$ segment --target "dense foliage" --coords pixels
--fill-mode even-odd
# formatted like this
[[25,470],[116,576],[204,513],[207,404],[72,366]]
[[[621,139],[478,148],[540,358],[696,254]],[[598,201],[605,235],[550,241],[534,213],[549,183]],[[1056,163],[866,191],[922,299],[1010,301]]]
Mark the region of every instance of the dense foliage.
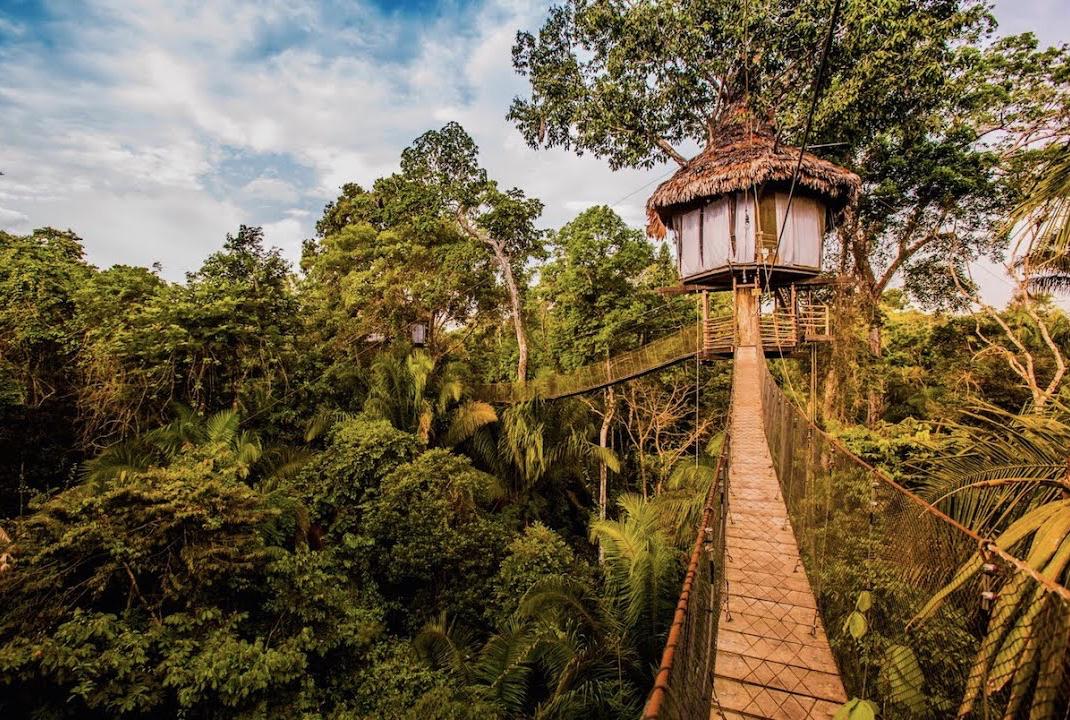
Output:
[[[295,270],[257,227],[242,226],[180,283],[152,268],[91,266],[76,234],[47,227],[0,241],[0,715],[39,718],[613,718],[636,717],[658,663],[728,408],[728,364],[677,366],[581,397],[490,406],[475,393],[478,384],[572,371],[696,322],[694,298],[657,292],[678,282],[671,252],[604,206],[590,207],[554,231],[539,227],[540,201],[490,179],[473,140],[457,122],[421,135],[401,154],[399,171],[365,188],[348,183],[323,212]],[[938,503],[959,521],[994,537],[1040,514],[1036,538],[1065,534],[1068,316],[1045,292],[1066,288],[1067,49],[1040,49],[1031,35],[990,41],[988,10],[973,1],[845,2],[814,134],[864,177],[862,201],[829,256],[839,281],[817,292],[833,308],[835,336],[809,363],[786,360],[775,367],[784,389],[856,452]],[[509,114],[529,143],[595,153],[616,167],[685,160],[678,148],[709,142],[726,107],[742,101],[775,115],[788,138],[804,127],[818,42],[829,21],[831,2],[620,2],[571,0],[552,9],[538,33],[518,35],[513,64],[530,80],[530,97],[516,99]],[[1013,246],[1008,268],[1022,276],[1006,309],[981,308],[964,273],[969,260],[1006,245],[1014,227],[1034,228],[1033,240]],[[823,532],[842,551],[817,579],[825,588],[857,580],[870,547],[859,540],[866,518],[838,512]],[[972,630],[954,624],[928,632],[923,665],[939,708],[961,702],[940,680],[946,658]],[[870,600],[919,592],[898,576],[873,578]],[[826,611],[850,614],[858,599],[831,593]],[[1066,581],[1065,554],[1048,554],[1045,567]],[[1038,667],[1022,663],[1022,677],[1037,683]],[[858,640],[832,629],[836,646]]]
[[[6,455],[4,525],[13,542],[3,548],[4,613],[0,624],[0,708],[16,717],[498,717],[531,714],[618,717],[636,711],[656,660],[683,565],[683,548],[659,528],[654,577],[632,577],[621,531],[635,535],[651,530],[656,508],[636,496],[589,532],[597,475],[612,468],[608,500],[639,487],[635,455],[620,445],[628,424],[650,423],[657,404],[635,408],[598,441],[600,406],[578,401],[534,402],[498,409],[471,398],[476,381],[509,377],[517,351],[501,270],[476,237],[458,227],[427,198],[451,187],[447,178],[411,175],[416,150],[407,155],[408,174],[378,181],[373,191],[346,186],[319,223],[320,237],[306,244],[299,277],[256,228],[243,227],[180,284],[128,265],[99,270],[85,262],[80,239],[48,228],[26,237],[3,235],[3,439],[13,451]],[[549,257],[538,282],[523,297],[525,316],[540,318],[533,352],[544,369],[565,370],[694,321],[692,304],[664,300],[653,291],[675,280],[667,250],[650,244],[608,208],[592,208],[555,234],[519,236],[531,212],[518,194],[484,207],[478,222],[508,239],[518,277],[527,277],[526,257]],[[695,427],[692,414],[674,415],[654,442],[669,439],[683,450],[715,429],[715,421]],[[689,373],[670,372],[643,382],[650,398],[695,385]],[[708,371],[704,377],[706,401],[724,402],[724,370]],[[641,606],[629,605],[628,582],[658,588]],[[470,649],[447,663],[440,638]],[[414,348],[411,328],[423,320],[432,331]],[[605,545],[606,569],[595,565],[597,543]],[[598,316],[614,317],[613,332],[601,332]],[[514,342],[466,342],[467,337],[514,339]],[[509,657],[522,657],[523,679]]]

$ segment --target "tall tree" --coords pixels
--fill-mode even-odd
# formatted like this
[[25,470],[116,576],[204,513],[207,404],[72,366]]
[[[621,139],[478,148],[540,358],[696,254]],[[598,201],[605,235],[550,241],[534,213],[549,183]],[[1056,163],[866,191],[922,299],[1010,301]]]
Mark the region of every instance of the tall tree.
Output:
[[0,516],[15,516],[35,492],[64,483],[78,457],[77,452],[75,395],[78,377],[70,370],[79,347],[75,297],[95,270],[85,262],[81,241],[73,232],[42,228],[22,237],[0,232],[0,479]]
[[415,323],[427,324],[426,348],[436,361],[453,351],[463,333],[453,334],[449,331],[489,317],[500,309],[503,296],[495,281],[495,264],[488,258],[484,246],[461,233],[451,220],[420,218],[421,209],[403,214],[396,209],[410,197],[405,193],[412,183],[399,183],[397,176],[378,180],[370,191],[348,183],[338,198],[327,206],[317,226],[319,237],[305,242],[301,264],[305,275],[300,294],[302,319],[310,351],[308,357],[322,400],[333,396],[342,406],[362,397],[367,388],[369,351],[386,343],[408,338]]
[[65,394],[70,377],[66,368],[77,346],[73,325],[75,310],[74,296],[93,270],[85,261],[81,240],[73,232],[42,228],[27,236],[14,236],[0,231],[0,383],[0,395],[31,406],[39,406],[53,396]]
[[657,248],[646,239],[641,231],[630,227],[608,206],[595,206],[584,211],[549,237],[552,254],[549,262],[541,268],[537,296],[548,308],[552,326],[547,349],[562,370],[570,370],[583,365],[600,361],[621,350],[637,347],[693,318],[694,305],[686,299],[665,299],[656,292],[657,288],[675,282],[674,271],[663,246]]
[[147,270],[119,266],[99,274],[77,295],[84,340],[77,359],[83,382],[78,394],[86,444],[106,444],[159,423],[171,401],[181,402],[203,412],[233,407],[252,411],[266,406],[272,396],[288,387],[295,359],[297,308],[290,267],[277,248],[266,248],[261,228],[242,226],[236,235],[227,235],[222,249],[210,255],[197,272],[187,274],[186,284],[165,283]]
[[[827,80],[815,116],[812,143],[832,144],[834,158],[852,167],[865,183],[858,215],[840,229],[840,270],[850,275],[864,308],[871,353],[881,352],[879,297],[897,277],[917,299],[936,304],[958,298],[943,259],[953,251],[960,266],[999,245],[990,223],[1014,195],[998,170],[1001,151],[993,146],[1001,130],[1025,130],[1053,101],[1050,91],[1065,73],[1065,50],[1039,51],[1028,37],[981,45],[995,24],[985,4],[971,0],[895,0],[879,3],[845,0],[828,54]],[[605,157],[612,167],[650,167],[664,160],[686,165],[689,148],[709,144],[726,109],[743,98],[757,109],[774,114],[783,135],[800,143],[808,115],[821,42],[829,26],[834,0],[754,3],[749,0],[617,3],[610,0],[570,0],[552,8],[538,34],[518,33],[513,66],[530,80],[530,96],[514,99],[509,115],[532,147],[560,146]],[[870,416],[879,411],[879,382],[871,396]]]
[[[586,210],[549,237],[554,251],[551,261],[541,269],[538,297],[550,309],[548,351],[563,371],[605,360],[620,350],[634,348],[693,318],[693,304],[682,298],[668,300],[658,295],[656,289],[676,280],[663,245],[660,254],[639,230],[631,228],[608,206],[596,206]],[[618,396],[614,387],[603,390],[602,402],[587,401],[592,410],[602,417],[598,438],[600,448],[607,448],[617,412]],[[599,467],[598,505],[599,517],[605,520],[608,501],[608,466],[602,462]]]
[[506,289],[518,348],[517,379],[522,383],[527,377],[529,350],[523,311],[523,292],[522,281],[527,263],[542,254],[542,233],[534,225],[543,208],[541,201],[526,197],[520,189],[501,190],[478,163],[478,147],[462,126],[452,121],[439,130],[427,131],[402,153],[401,176],[397,179],[396,212],[411,212],[452,220],[460,231],[490,251]]

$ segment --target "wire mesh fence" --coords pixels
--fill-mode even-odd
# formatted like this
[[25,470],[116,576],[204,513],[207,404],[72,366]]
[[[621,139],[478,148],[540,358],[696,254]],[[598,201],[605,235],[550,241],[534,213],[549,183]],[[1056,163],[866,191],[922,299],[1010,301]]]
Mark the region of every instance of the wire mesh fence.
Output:
[[677,332],[654,341],[632,351],[620,353],[604,361],[584,366],[568,373],[552,374],[532,379],[524,383],[498,383],[475,386],[474,395],[489,402],[521,402],[537,397],[548,399],[560,398],[583,393],[640,376],[694,356],[701,348],[702,340],[700,326],[688,325]]
[[[1070,592],[1045,574],[1045,568],[1061,567],[1070,553],[1070,528],[1034,537],[1026,563],[973,533],[863,461],[813,425],[785,395],[765,369],[762,388],[765,431],[798,544],[848,695],[870,703],[880,718],[1027,718],[1037,720],[1070,718]],[[1066,500],[1062,518],[1070,512],[1070,500]]]
[[695,540],[688,568],[653,689],[648,697],[642,716],[645,720],[684,720],[709,717],[713,688],[718,623],[724,586],[726,497],[730,447],[730,438],[726,433]]

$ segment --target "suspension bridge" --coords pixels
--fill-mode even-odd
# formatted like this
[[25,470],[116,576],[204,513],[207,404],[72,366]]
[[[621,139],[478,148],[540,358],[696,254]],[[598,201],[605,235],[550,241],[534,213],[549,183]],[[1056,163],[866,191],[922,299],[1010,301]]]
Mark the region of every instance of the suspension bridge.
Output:
[[1070,591],[989,539],[978,536],[862,460],[814,424],[779,388],[766,362],[766,354],[782,354],[818,330],[794,318],[755,322],[761,339],[748,345],[735,323],[708,320],[618,357],[569,373],[522,383],[483,386],[482,397],[501,402],[568,397],[632,379],[687,359],[733,358],[733,380],[729,423],[655,681],[643,710],[642,719],[881,718],[1063,718],[1070,708]]
[[[616,354],[604,361],[583,366],[570,372],[543,375],[522,383],[506,382],[476,386],[473,394],[489,402],[510,403],[535,399],[557,399],[579,395],[637,378],[696,357],[703,360],[731,359],[740,340],[734,313],[725,313],[711,317],[706,317],[696,326],[688,326],[636,349]],[[805,306],[798,314],[793,308],[758,314],[764,353],[776,357],[793,354],[802,343],[829,338],[829,313],[827,305]]]

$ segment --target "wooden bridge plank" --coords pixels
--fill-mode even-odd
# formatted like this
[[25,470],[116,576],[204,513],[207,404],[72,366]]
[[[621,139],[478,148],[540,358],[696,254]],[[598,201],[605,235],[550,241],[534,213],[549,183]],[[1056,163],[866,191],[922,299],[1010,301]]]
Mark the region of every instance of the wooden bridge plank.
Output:
[[711,718],[789,719],[830,718],[846,697],[804,568],[799,560],[798,547],[780,491],[762,425],[759,364],[762,360],[753,346],[736,351],[733,385],[732,447],[729,471],[729,505],[726,531],[727,585],[718,631],[715,689]]

